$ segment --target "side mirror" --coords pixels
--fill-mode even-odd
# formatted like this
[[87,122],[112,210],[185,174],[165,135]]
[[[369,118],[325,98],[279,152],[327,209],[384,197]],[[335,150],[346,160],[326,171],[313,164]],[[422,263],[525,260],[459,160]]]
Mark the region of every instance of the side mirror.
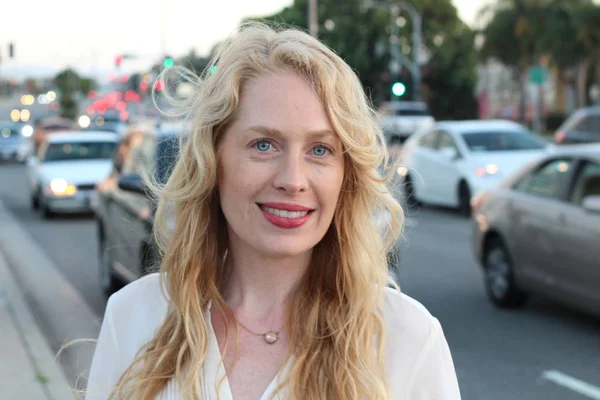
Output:
[[582,205],[584,209],[585,210],[591,213],[595,213],[600,214],[600,195],[590,195],[585,197],[584,197]]
[[452,161],[458,159],[458,152],[453,148],[443,148],[439,150],[440,154],[445,158]]
[[118,183],[118,187],[122,190],[142,194],[146,194],[146,188],[144,184],[141,176],[136,174],[132,174],[128,175],[124,175],[119,178]]

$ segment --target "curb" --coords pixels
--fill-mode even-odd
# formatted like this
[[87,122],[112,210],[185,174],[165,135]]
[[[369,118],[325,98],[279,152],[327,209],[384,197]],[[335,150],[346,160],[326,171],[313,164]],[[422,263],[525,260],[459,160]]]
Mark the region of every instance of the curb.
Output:
[[[31,312],[27,306],[24,298],[10,271],[2,254],[0,252],[0,290],[5,297],[5,302],[14,326],[19,336],[20,345],[26,354],[37,384],[41,387],[44,397],[50,400],[75,399],[74,395],[68,382],[60,367],[54,359],[53,353],[41,332]],[[24,374],[28,371],[19,371],[20,374]]]
[[[65,344],[82,339],[88,342],[73,344],[64,350],[57,361],[72,388],[79,390],[85,389],[87,378],[95,346],[94,340],[98,337],[102,318],[95,315],[81,294],[65,277],[40,246],[32,237],[21,222],[17,220],[0,199],[0,251],[13,278],[30,313],[35,319],[37,329],[43,334],[52,354],[58,352]],[[73,399],[73,393],[70,397],[57,397],[52,400]]]

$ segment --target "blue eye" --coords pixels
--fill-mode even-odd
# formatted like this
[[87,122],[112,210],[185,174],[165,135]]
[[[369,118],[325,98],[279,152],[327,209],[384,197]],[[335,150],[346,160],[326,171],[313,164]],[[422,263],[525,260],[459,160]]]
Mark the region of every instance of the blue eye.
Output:
[[272,144],[265,140],[260,140],[255,143],[255,146],[259,151],[264,152],[271,150]]
[[320,157],[325,156],[330,150],[326,147],[322,145],[318,145],[313,148],[313,154]]

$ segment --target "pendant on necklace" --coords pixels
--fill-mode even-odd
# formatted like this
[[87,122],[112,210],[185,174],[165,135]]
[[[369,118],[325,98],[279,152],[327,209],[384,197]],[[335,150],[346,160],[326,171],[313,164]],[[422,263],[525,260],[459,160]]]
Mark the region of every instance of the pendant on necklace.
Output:
[[265,342],[269,344],[273,344],[278,340],[279,332],[269,331],[263,335]]

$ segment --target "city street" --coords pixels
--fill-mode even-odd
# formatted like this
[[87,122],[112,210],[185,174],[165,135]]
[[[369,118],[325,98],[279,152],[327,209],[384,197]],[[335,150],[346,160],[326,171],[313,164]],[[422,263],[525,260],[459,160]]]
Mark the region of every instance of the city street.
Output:
[[[440,320],[451,348],[460,382],[463,400],[511,400],[515,399],[540,400],[573,400],[600,399],[600,321],[543,299],[535,298],[523,311],[500,311],[491,306],[485,297],[480,270],[471,253],[469,221],[451,210],[424,208],[411,212],[405,240],[400,248],[402,290],[422,303]],[[102,316],[106,300],[99,287],[96,237],[93,217],[88,215],[61,217],[46,221],[31,210],[24,166],[0,163],[0,199],[13,216],[18,220],[63,276],[83,297],[98,318]],[[63,343],[66,338],[49,338],[50,343]],[[11,268],[18,268],[13,261]],[[44,313],[39,307],[35,312]]]

